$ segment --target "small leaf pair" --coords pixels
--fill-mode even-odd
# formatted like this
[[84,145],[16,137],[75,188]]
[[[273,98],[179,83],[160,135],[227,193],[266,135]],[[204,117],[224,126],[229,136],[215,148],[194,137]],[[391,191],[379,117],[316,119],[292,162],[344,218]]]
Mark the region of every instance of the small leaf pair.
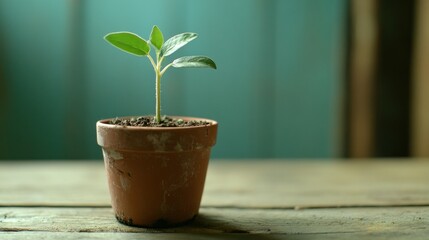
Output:
[[[172,54],[199,36],[195,33],[183,33],[173,36],[164,43],[164,38],[160,29],[156,26],[154,26],[150,35],[149,42],[155,47],[157,54],[158,62],[162,62],[163,58]],[[148,56],[150,53],[150,46],[148,42],[136,34],[129,32],[114,32],[106,35],[105,39],[114,46],[128,53],[139,56]],[[210,58],[203,56],[191,56],[179,58],[173,61],[173,64],[166,66],[181,67],[207,67],[216,69],[216,64]]]

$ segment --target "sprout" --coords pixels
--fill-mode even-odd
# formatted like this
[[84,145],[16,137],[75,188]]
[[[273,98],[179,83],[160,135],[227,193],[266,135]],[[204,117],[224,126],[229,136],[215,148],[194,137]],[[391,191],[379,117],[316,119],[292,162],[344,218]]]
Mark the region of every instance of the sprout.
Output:
[[[216,63],[211,59],[204,56],[187,56],[176,59],[162,68],[162,64],[165,58],[184,46],[191,41],[197,38],[198,34],[187,32],[176,35],[164,42],[164,38],[162,32],[157,26],[153,26],[149,41],[146,40],[134,33],[128,32],[115,32],[107,34],[104,39],[114,46],[125,52],[138,56],[146,56],[152,65],[156,76],[156,109],[155,120],[158,124],[162,121],[161,116],[161,99],[160,95],[161,91],[161,79],[164,74],[170,67],[181,68],[187,67],[208,68],[216,69]],[[151,44],[155,48],[156,60],[150,55]]]

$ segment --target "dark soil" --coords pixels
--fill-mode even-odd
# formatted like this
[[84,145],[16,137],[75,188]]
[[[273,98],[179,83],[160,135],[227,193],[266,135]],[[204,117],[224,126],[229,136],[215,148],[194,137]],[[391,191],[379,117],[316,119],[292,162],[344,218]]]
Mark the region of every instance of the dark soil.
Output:
[[111,124],[123,126],[128,126],[151,127],[182,127],[199,126],[203,126],[210,125],[210,122],[204,121],[188,121],[181,119],[177,118],[179,119],[168,117],[162,117],[160,124],[156,122],[153,116],[141,116],[143,117],[129,118],[116,118],[110,121],[109,123]]

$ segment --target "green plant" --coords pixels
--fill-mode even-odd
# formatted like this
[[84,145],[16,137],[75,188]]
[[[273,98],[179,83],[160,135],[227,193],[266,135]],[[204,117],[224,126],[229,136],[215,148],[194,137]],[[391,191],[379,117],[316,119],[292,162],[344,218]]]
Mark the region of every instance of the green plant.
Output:
[[[155,120],[157,123],[161,122],[161,79],[168,68],[173,67],[177,68],[190,67],[206,67],[216,69],[216,63],[211,59],[204,56],[187,56],[176,59],[162,68],[162,64],[165,58],[173,53],[191,41],[197,38],[197,34],[188,32],[176,35],[164,42],[164,38],[162,32],[157,26],[153,26],[150,36],[148,41],[134,33],[128,32],[113,32],[106,35],[105,40],[114,46],[128,53],[138,56],[147,56],[152,65],[156,76],[156,109]],[[151,49],[150,44],[155,48],[156,62],[150,54]]]

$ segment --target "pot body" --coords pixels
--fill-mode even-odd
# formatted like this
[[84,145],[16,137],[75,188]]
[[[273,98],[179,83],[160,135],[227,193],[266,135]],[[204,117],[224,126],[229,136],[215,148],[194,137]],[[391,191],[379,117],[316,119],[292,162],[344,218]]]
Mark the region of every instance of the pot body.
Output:
[[147,227],[166,227],[180,225],[192,219],[198,214],[205,181],[208,163],[212,146],[216,143],[217,129],[217,122],[206,119],[179,117],[173,117],[186,120],[209,121],[211,125],[191,127],[126,127],[109,124],[110,119],[102,120],[97,122],[97,142],[102,148],[113,210],[119,222],[129,225]]

